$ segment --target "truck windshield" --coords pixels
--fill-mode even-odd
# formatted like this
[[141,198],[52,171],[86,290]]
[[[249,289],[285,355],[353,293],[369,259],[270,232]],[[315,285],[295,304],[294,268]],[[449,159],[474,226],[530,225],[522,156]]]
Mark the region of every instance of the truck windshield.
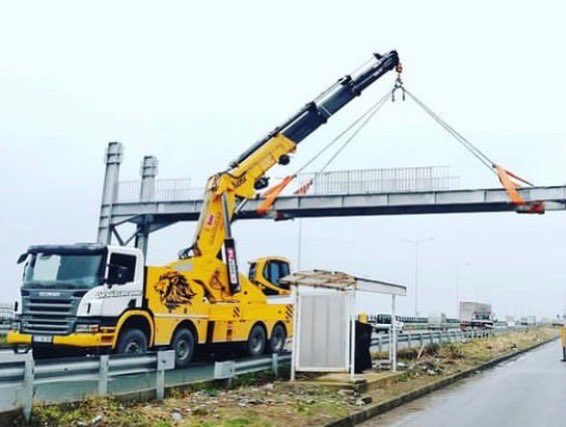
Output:
[[102,272],[103,254],[69,254],[33,253],[25,269],[24,278],[24,285],[36,286],[57,286],[81,288],[99,286],[102,282]]

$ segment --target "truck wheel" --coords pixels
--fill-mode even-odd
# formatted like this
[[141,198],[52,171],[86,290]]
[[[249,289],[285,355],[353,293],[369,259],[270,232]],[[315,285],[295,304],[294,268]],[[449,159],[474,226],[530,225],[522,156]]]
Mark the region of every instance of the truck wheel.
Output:
[[178,368],[186,367],[191,360],[194,353],[195,345],[195,339],[193,333],[188,329],[179,329],[175,334],[172,343],[172,348],[175,353],[175,367]]
[[268,343],[268,353],[278,353],[282,351],[285,345],[286,339],[286,334],[285,329],[282,324],[277,324],[274,328],[270,339]]
[[142,354],[147,352],[148,346],[148,341],[146,336],[142,330],[138,329],[129,329],[120,335],[116,348],[116,352],[120,354]]
[[262,355],[264,353],[266,346],[266,335],[263,327],[258,324],[253,327],[248,339],[246,347],[247,355],[253,357]]

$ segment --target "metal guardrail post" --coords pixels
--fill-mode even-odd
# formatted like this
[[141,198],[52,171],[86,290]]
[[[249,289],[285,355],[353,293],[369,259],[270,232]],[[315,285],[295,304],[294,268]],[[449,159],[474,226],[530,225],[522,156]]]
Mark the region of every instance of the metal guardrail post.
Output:
[[34,382],[35,364],[33,359],[29,353],[25,359],[24,364],[24,373],[22,395],[22,402],[23,414],[26,421],[30,421],[32,409],[34,390]]
[[278,353],[272,353],[272,372],[277,379],[278,375],[279,361],[279,357]]
[[165,379],[165,370],[159,367],[158,363],[158,368],[156,374],[156,399],[161,401],[164,397]]
[[226,361],[220,362],[216,361],[214,365],[214,374],[213,378],[216,380],[226,380],[227,384],[227,387],[231,387],[233,378],[235,374],[236,368],[236,362],[232,361]]
[[378,346],[378,352],[381,353],[382,351],[382,339],[381,335],[379,335],[377,336]]
[[407,336],[408,348],[411,349],[412,347],[411,332],[410,334],[409,332]]
[[175,352],[172,350],[165,351],[159,351],[157,354],[156,381],[156,399],[161,401],[164,397],[165,391],[165,370],[169,370],[174,368],[175,360]]
[[423,333],[422,333],[420,334],[419,335],[419,339],[420,347],[423,347],[424,343]]
[[98,395],[106,395],[108,392],[108,385],[109,363],[109,355],[100,355],[99,362]]

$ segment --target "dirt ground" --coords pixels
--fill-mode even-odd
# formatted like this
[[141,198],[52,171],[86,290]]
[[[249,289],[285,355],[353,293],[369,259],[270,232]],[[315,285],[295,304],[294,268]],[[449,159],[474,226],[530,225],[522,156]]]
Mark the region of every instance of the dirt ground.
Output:
[[[180,392],[175,392],[162,402],[123,403],[113,398],[93,398],[74,405],[39,406],[35,408],[31,426],[60,426],[91,427],[114,426],[181,427],[196,426],[252,427],[282,426],[319,426],[357,411],[371,403],[381,402],[439,379],[484,363],[498,356],[531,346],[558,334],[555,328],[539,328],[533,330],[461,343],[453,343],[399,352],[402,375],[378,388],[362,395],[349,390],[335,390],[317,386],[306,386],[299,383],[291,384],[284,379],[276,380],[268,374],[247,376],[236,380],[228,390],[219,385],[202,386]],[[16,425],[26,425],[22,422]]]

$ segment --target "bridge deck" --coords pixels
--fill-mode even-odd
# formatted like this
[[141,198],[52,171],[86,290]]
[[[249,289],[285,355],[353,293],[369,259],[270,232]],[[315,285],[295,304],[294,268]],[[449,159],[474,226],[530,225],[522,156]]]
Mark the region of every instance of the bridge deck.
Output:
[[[350,216],[467,213],[513,211],[514,207],[510,204],[506,192],[502,189],[477,189],[473,190],[451,190],[396,193],[369,193],[365,194],[284,196],[278,199],[274,206],[274,211],[281,215],[298,218],[307,217],[329,217]],[[171,201],[114,203],[111,208],[112,224],[119,224],[124,222],[143,223],[170,223],[180,221],[196,221],[202,206],[202,200],[175,200]],[[537,187],[519,190],[525,200],[545,202],[547,210],[566,210],[566,186],[555,186],[551,187]],[[261,200],[250,200],[238,216],[243,219],[257,219],[262,217],[255,212]],[[102,205],[102,217],[108,219],[110,206]]]

